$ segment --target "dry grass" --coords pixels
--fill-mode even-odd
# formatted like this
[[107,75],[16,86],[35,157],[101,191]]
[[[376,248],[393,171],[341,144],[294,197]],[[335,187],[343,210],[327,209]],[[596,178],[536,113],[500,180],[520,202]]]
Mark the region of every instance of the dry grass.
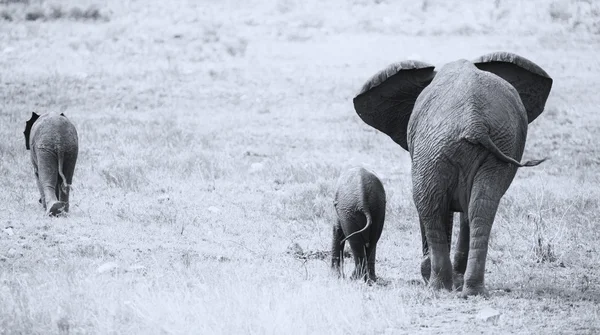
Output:
[[105,22],[109,21],[109,13],[101,10],[94,4],[87,4],[87,7],[71,6],[63,6],[62,4],[54,2],[21,0],[8,0],[0,3],[3,8],[0,11],[0,17],[5,21],[50,21],[59,20],[92,21]]
[[[285,0],[263,2],[117,1],[40,2],[1,1],[0,14],[13,20],[0,23],[0,95],[3,102],[0,118],[0,201],[4,206],[0,216],[0,333],[52,334],[109,333],[137,334],[230,333],[392,333],[595,333],[600,331],[599,251],[600,183],[598,176],[600,83],[598,3],[586,1],[492,1],[479,4],[427,0],[420,2],[367,1],[301,2]],[[471,58],[496,50],[515,51],[542,66],[556,80],[545,113],[530,126],[525,158],[551,157],[542,166],[521,170],[502,202],[493,228],[486,277],[492,298],[460,300],[453,293],[433,292],[419,284],[420,234],[412,200],[409,155],[386,136],[368,127],[354,114],[350,100],[366,78],[389,63],[403,59],[419,59],[439,65],[458,58]],[[333,185],[341,169],[360,164],[379,174],[388,194],[387,221],[378,250],[378,272],[389,284],[370,287],[332,278],[326,257],[331,237]],[[69,217],[56,219],[43,217],[22,130],[31,112],[61,111],[71,118],[80,132],[80,150]],[[104,20],[70,20],[71,8],[96,8]],[[486,306],[498,310],[502,316],[487,323],[475,315]],[[46,20],[26,21],[26,14],[42,12]],[[346,272],[352,269],[351,259],[346,259]]]

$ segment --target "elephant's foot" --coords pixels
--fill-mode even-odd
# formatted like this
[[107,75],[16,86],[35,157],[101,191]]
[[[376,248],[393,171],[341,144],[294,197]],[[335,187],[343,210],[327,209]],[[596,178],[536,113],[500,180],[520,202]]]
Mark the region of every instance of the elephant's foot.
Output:
[[342,260],[340,257],[336,257],[334,255],[331,259],[331,269],[335,271],[337,271],[340,269]]
[[47,210],[46,211],[46,215],[53,216],[57,216],[64,212],[65,212],[65,206],[68,205],[64,202],[60,201],[56,201],[52,203],[51,203]]
[[343,275],[341,269],[342,268],[338,265],[332,265],[330,269],[331,272],[333,276],[337,278],[341,278]]
[[[429,287],[437,290],[441,290],[443,289],[448,290],[452,290],[453,284],[453,279],[452,272],[449,268],[451,267],[446,265],[446,270],[442,269],[438,271],[426,267],[426,270],[430,272],[429,283]],[[431,264],[429,261],[425,264]]]
[[429,287],[430,287],[436,290],[451,290],[452,288],[452,280],[447,278],[443,278],[440,276],[435,276],[430,279],[429,283]]
[[463,286],[462,291],[459,295],[459,297],[466,299],[470,296],[481,296],[485,298],[489,298],[489,292],[483,285],[475,287],[471,287]]
[[[431,272],[431,261],[429,255],[428,255],[423,258],[421,265],[421,273],[424,281],[426,285],[428,285],[432,288],[439,290],[445,289],[450,290],[454,289],[454,283],[455,285],[454,275],[452,279],[446,278],[443,275],[439,274],[432,279]],[[462,287],[462,281],[461,284]]]
[[[426,283],[432,288],[438,290],[452,290],[453,283],[452,268],[451,262],[447,254],[439,255],[437,259],[434,255],[428,254],[424,256],[421,265],[421,272]],[[429,277],[427,281],[427,276]]]
[[429,282],[431,273],[431,263],[429,255],[425,255],[421,263],[421,272],[423,279],[426,285]]
[[371,286],[372,285],[378,283],[380,279],[373,273],[368,273],[370,274],[366,277],[365,278],[366,283]]
[[358,267],[353,271],[353,272],[350,278],[350,279],[355,280],[362,280],[367,281],[369,280],[369,276],[367,271],[365,270],[367,269],[362,269]]
[[377,277],[375,284],[378,286],[385,287],[389,286],[392,282],[392,280],[383,278],[384,277]]
[[453,272],[453,290],[456,291],[461,291],[463,287],[464,279],[464,275],[460,273],[456,272]]
[[350,277],[351,280],[367,280],[368,278],[366,274],[364,273],[357,273],[355,270]]

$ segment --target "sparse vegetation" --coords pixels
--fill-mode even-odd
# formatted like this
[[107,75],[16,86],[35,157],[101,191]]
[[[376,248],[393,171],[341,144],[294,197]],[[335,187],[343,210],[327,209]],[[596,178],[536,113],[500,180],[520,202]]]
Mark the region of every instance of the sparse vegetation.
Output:
[[44,1],[39,1],[42,5],[37,5],[38,0],[34,6],[28,1],[11,0],[9,1],[0,2],[0,7],[5,7],[1,12],[0,17],[7,21],[19,20],[32,21],[51,21],[65,19],[69,19],[79,21],[109,21],[108,15],[104,13],[95,5],[90,5],[82,9],[76,6],[66,9],[60,4],[54,3],[47,3]]
[[[0,0],[0,63],[4,69],[0,78],[0,201],[4,206],[0,214],[0,333],[52,334],[111,333],[135,334],[182,333],[328,334],[503,333],[566,333],[591,334],[600,332],[600,227],[599,137],[600,129],[600,65],[597,60],[600,9],[598,1],[533,1],[501,0],[484,2],[428,0],[419,2],[282,0],[241,2],[232,7],[230,2],[81,0],[76,2]],[[497,50],[511,51],[534,60],[555,79],[545,113],[530,125],[524,160],[549,156],[550,160],[535,168],[520,170],[500,205],[492,232],[485,279],[492,297],[461,300],[452,292],[433,292],[420,283],[420,232],[412,199],[409,155],[386,136],[370,128],[356,117],[350,100],[368,77],[393,61],[415,58],[438,65],[460,58],[470,59]],[[377,173],[386,188],[388,203],[385,227],[378,245],[378,272],[386,285],[369,286],[335,278],[329,273],[333,188],[341,169],[360,164]],[[31,112],[63,111],[79,129],[80,151],[74,178],[70,214],[64,218],[44,218],[22,132]],[[479,316],[487,307],[499,312],[488,319]],[[353,269],[353,260],[346,251],[346,273]],[[33,21],[26,20],[28,12],[41,14]]]
[[11,14],[6,10],[1,10],[0,13],[0,18],[1,18],[6,21],[12,21],[13,19]]
[[39,8],[35,8],[28,11],[27,12],[25,15],[25,20],[30,21],[42,20],[46,18],[46,17],[43,11]]

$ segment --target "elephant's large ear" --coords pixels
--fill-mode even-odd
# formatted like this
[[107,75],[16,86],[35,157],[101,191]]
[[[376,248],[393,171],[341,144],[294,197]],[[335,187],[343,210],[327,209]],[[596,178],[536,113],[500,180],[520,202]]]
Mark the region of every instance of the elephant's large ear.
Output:
[[404,149],[408,151],[407,138],[407,126],[416,100],[421,92],[435,77],[434,66],[423,62],[409,60],[392,64],[376,74],[365,83],[360,92],[353,100],[356,112],[364,122],[388,135]]
[[32,113],[31,119],[26,122],[26,126],[24,132],[25,139],[26,143],[26,149],[29,150],[30,150],[30,144],[29,140],[30,138],[30,134],[32,127],[35,122],[39,117],[39,115],[37,113],[33,112]]
[[527,59],[518,55],[506,52],[495,52],[477,58],[474,62],[475,66],[482,70],[494,73],[508,82],[516,89],[527,112],[529,124],[535,120],[543,111],[552,86],[553,81],[547,73],[539,66]]

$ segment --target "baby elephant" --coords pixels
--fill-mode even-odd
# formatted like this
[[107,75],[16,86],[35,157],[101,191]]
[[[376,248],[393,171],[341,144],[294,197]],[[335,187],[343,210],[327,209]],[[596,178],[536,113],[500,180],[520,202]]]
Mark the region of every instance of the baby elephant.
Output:
[[31,156],[37,183],[41,196],[40,200],[45,210],[47,215],[55,216],[63,212],[69,212],[69,193],[78,154],[78,135],[74,126],[64,114],[48,113],[40,116],[34,112],[26,125],[24,132],[27,150],[31,150]]
[[343,257],[342,253],[346,239],[350,244],[355,262],[355,268],[351,279],[362,279],[366,281],[376,281],[375,269],[376,245],[381,235],[385,219],[386,197],[384,188],[380,180],[371,172],[361,167],[350,169],[343,173],[338,180],[334,203],[338,218],[333,228],[332,253],[332,269],[341,275],[340,262]]

